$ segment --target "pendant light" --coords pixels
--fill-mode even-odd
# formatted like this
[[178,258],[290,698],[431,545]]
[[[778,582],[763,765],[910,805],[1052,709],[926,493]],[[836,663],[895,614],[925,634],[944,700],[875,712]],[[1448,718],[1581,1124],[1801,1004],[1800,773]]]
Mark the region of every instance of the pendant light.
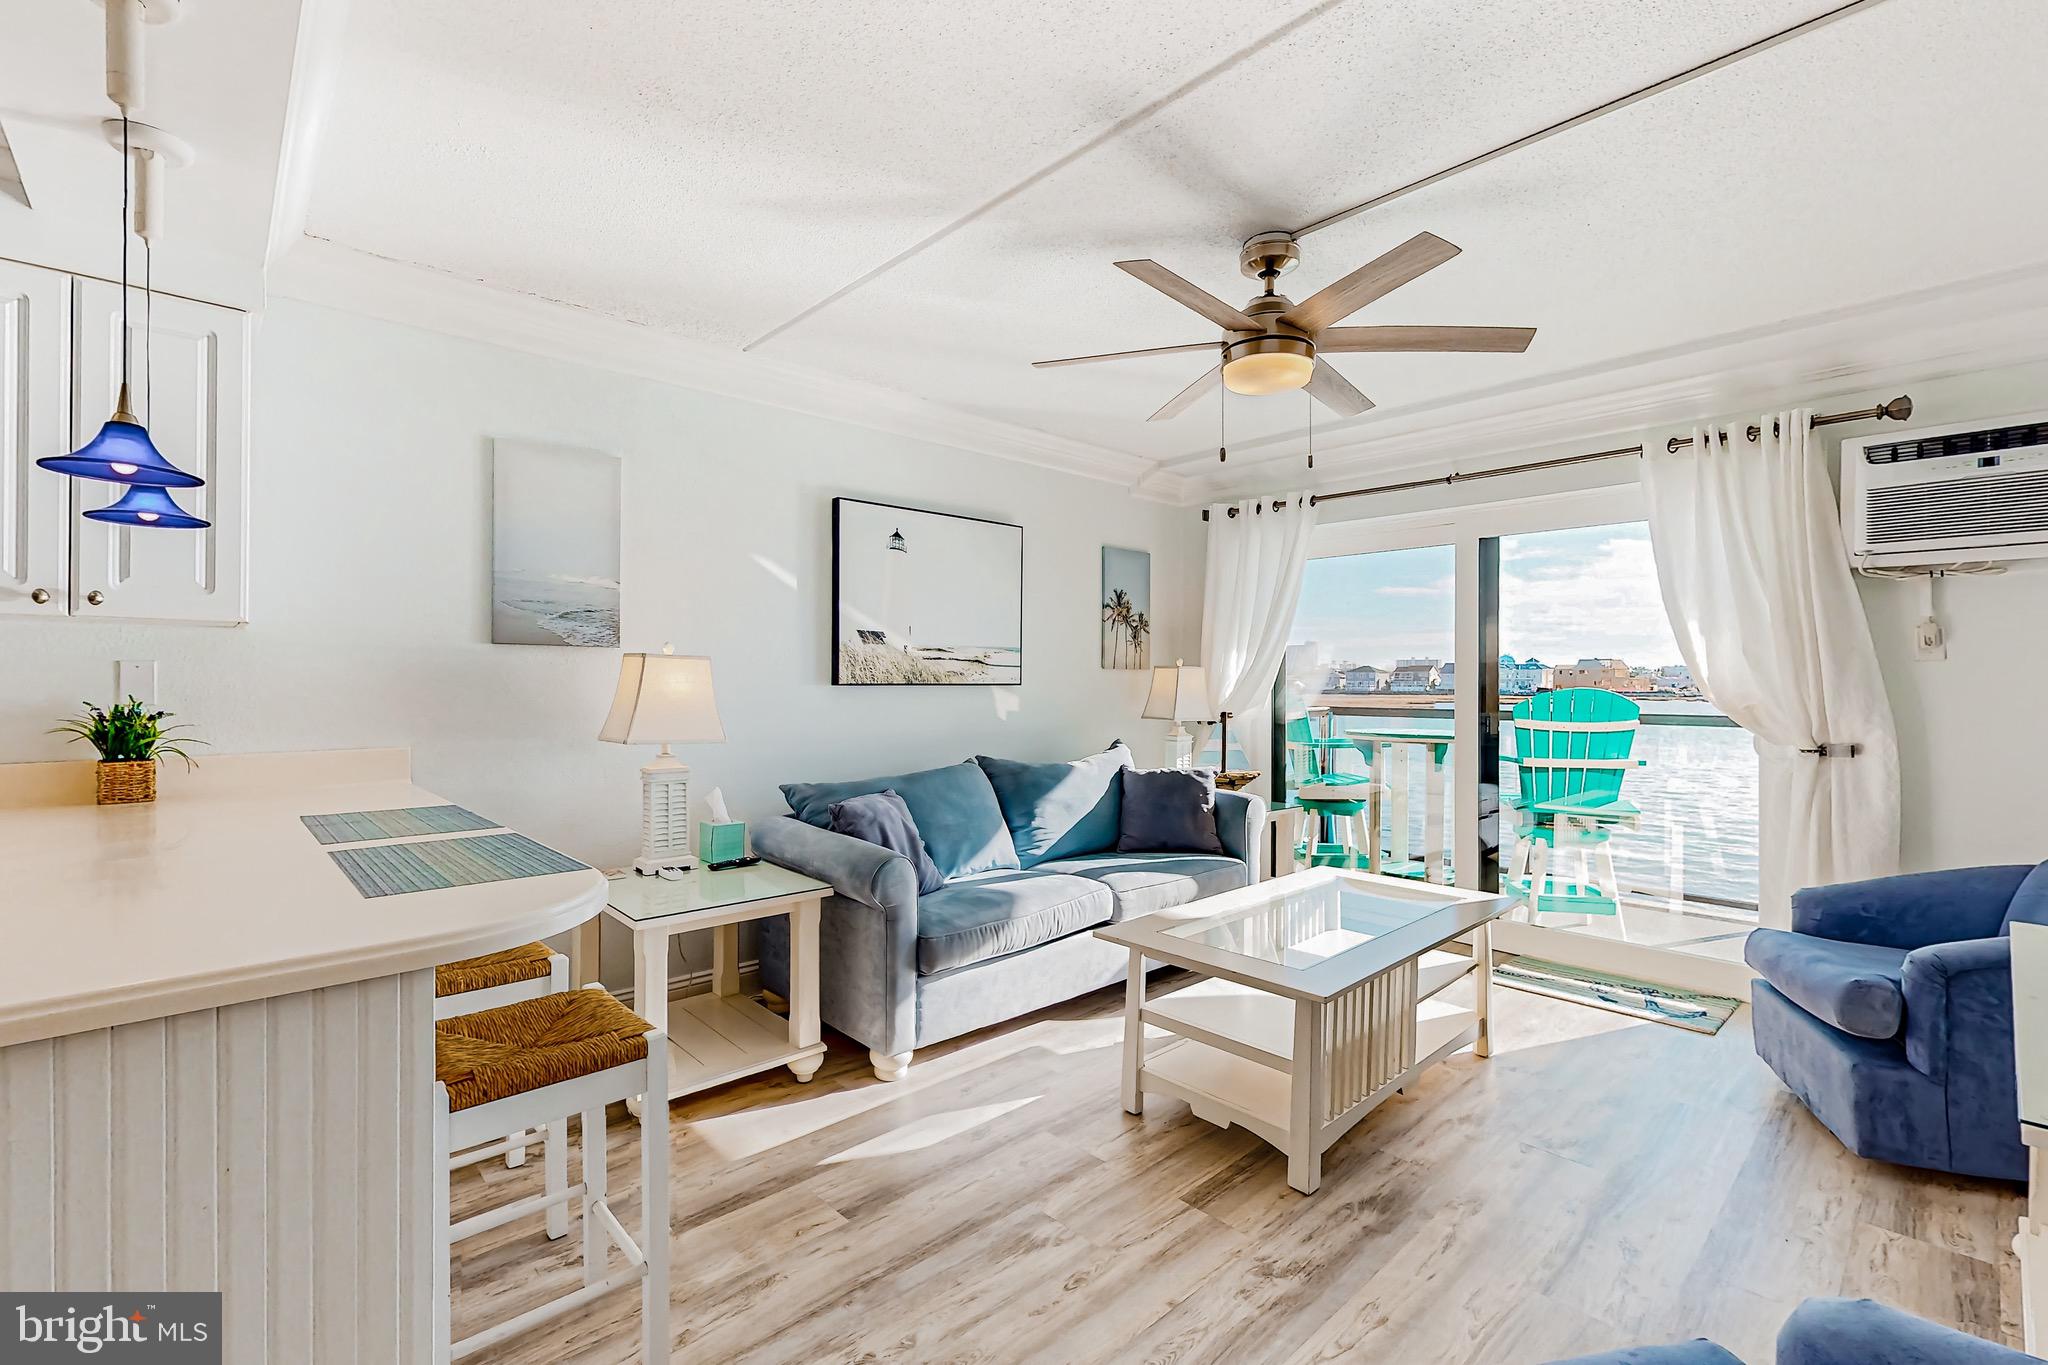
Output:
[[130,485],[117,501],[105,507],[85,511],[83,515],[88,519],[112,524],[169,529],[203,529],[211,526],[210,522],[185,512],[171,497],[166,488],[153,485]]
[[[37,466],[63,475],[156,489],[167,508],[151,503],[156,518],[131,522],[111,517],[94,517],[100,520],[120,520],[122,524],[193,527],[209,524],[183,513],[162,489],[204,487],[204,479],[176,468],[157,450],[144,424],[131,412],[128,267],[130,220],[129,178],[131,166],[128,117],[124,109],[122,118],[121,337],[121,378],[115,412],[90,442],[68,455],[38,459]],[[126,497],[102,511],[112,513],[129,501]]]

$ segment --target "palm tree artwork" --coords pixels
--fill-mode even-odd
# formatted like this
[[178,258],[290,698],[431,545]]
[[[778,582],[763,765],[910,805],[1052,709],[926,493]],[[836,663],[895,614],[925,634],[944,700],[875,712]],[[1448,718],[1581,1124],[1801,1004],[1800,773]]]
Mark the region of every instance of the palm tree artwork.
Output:
[[1123,668],[1121,650],[1129,635],[1129,626],[1133,616],[1133,608],[1128,592],[1120,587],[1109,592],[1102,608],[1102,617],[1105,627],[1103,634],[1103,668]]
[[1147,614],[1141,611],[1134,611],[1126,627],[1132,651],[1133,666],[1141,669],[1147,667],[1148,657],[1146,642],[1152,627]]

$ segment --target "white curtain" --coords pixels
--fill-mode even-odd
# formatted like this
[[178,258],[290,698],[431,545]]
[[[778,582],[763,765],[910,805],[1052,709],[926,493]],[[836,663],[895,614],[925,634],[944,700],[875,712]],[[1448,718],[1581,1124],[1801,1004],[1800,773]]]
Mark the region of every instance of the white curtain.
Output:
[[1754,444],[1738,427],[1725,440],[1715,428],[1694,427],[1692,446],[1670,453],[1661,441],[1646,442],[1643,472],[1653,550],[1666,608],[1685,662],[1708,699],[1751,733],[1760,762],[1760,912],[1764,925],[1788,927],[1790,895],[1801,887],[1891,874],[1898,863],[1899,773],[1893,721],[1865,617],[1847,560],[1835,498],[1806,409],[1761,416]]
[[[1234,716],[1263,716],[1267,712],[1272,682],[1283,657],[1318,514],[1306,492],[1275,498],[1271,496],[1209,506],[1207,557],[1203,615],[1202,662],[1216,708]],[[1232,731],[1253,758],[1264,748],[1251,731],[1233,724]]]

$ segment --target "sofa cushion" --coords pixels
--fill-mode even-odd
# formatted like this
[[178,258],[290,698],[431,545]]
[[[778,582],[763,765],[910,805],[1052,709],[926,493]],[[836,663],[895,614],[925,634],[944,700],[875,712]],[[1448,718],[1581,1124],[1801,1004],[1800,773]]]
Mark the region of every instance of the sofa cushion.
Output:
[[914,821],[899,793],[889,790],[846,798],[830,806],[830,826],[833,831],[889,850],[909,860],[915,870],[920,895],[934,893],[945,885],[945,879],[931,858]]
[[1187,852],[1221,855],[1226,853],[1217,832],[1215,771],[1208,769],[1171,770],[1140,770],[1128,767],[1119,773],[1123,794],[1119,836],[1114,847],[1120,852]]
[[2009,934],[2013,922],[2048,924],[2048,862],[2043,862],[2029,873],[2012,898],[2000,928],[2001,934]]
[[920,974],[933,974],[1027,949],[1109,921],[1115,904],[1108,888],[1093,880],[1032,870],[993,874],[954,881],[933,895],[920,897],[917,908],[918,964]]
[[1780,930],[1760,929],[1751,932],[1744,949],[1745,960],[1785,996],[1815,1017],[1849,1034],[1878,1041],[1893,1038],[1901,1031],[1904,1007],[1902,973],[1907,950],[1880,945],[1851,943]]
[[1247,866],[1237,858],[1187,854],[1126,854],[1109,852],[1040,863],[1040,870],[1089,878],[1107,886],[1115,899],[1114,923],[1177,906],[1246,885]]
[[830,829],[830,806],[849,797],[893,789],[902,797],[935,864],[947,879],[1019,866],[1016,852],[993,789],[981,768],[971,760],[958,764],[910,773],[838,782],[785,784],[780,789],[796,817],[815,827]]
[[1022,867],[1028,868],[1048,860],[1113,848],[1118,838],[1121,803],[1120,771],[1132,764],[1132,752],[1119,741],[1102,753],[1070,762],[1028,762],[982,756],[975,758],[993,786]]

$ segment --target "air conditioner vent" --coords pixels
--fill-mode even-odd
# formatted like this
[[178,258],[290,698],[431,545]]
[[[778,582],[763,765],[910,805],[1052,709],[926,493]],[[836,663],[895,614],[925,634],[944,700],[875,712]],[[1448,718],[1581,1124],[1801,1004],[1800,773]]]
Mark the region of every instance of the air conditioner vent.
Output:
[[1880,465],[1961,455],[1978,455],[2048,445],[2048,422],[2042,422],[1869,444],[1864,449],[1865,463]]
[[1948,541],[1958,537],[1997,535],[2011,539],[2048,539],[2048,469],[1985,477],[1965,478],[1868,489],[1866,495],[1866,534],[1871,547],[1917,542]]

